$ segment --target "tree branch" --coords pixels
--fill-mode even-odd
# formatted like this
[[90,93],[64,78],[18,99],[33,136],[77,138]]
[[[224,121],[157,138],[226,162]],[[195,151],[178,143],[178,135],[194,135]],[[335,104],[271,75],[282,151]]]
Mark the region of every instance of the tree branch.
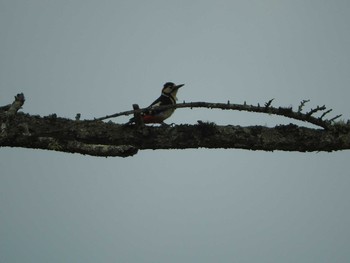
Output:
[[22,93],[15,95],[15,99],[13,103],[11,104],[0,107],[0,111],[4,111],[5,112],[7,116],[12,116],[16,114],[18,110],[22,107],[25,101],[25,98],[23,93]]
[[272,128],[257,126],[242,127],[238,126],[219,126],[212,123],[206,123],[200,122],[196,125],[156,126],[145,126],[138,128],[133,125],[128,126],[98,121],[78,121],[60,118],[30,116],[19,112],[7,128],[6,134],[0,134],[0,146],[32,148],[44,149],[65,152],[87,154],[95,156],[119,156],[123,157],[135,155],[139,150],[154,149],[220,148],[233,148],[270,151],[276,150],[308,152],[315,151],[330,151],[350,149],[350,129],[348,125],[343,125],[336,129],[328,130],[304,128],[293,125],[283,125]]
[[[203,102],[199,102],[181,103],[174,105],[169,105],[154,107],[155,110],[162,110],[174,108],[174,109],[185,108],[191,108],[189,109],[198,108],[218,109],[225,110],[234,110],[252,112],[270,114],[282,116],[293,119],[310,123],[325,129],[329,129],[335,119],[327,120],[323,120],[324,115],[319,118],[311,116],[318,111],[322,111],[327,108],[324,106],[314,109],[307,113],[303,113],[300,111],[302,108],[300,105],[298,112],[294,112],[292,108],[286,108],[282,107],[276,108],[270,106],[273,100],[273,99],[266,103],[264,107],[244,104],[217,103]],[[103,117],[97,118],[94,120],[104,120],[121,116],[125,116],[137,113],[145,112],[149,110],[148,108],[142,108],[144,109],[126,111],[110,115]],[[306,101],[302,101],[302,105],[303,107]],[[331,111],[329,110],[327,113]]]
[[[327,129],[314,129],[296,126],[292,124],[288,125],[282,125],[271,128],[260,126],[243,127],[230,125],[224,126],[199,121],[196,125],[155,126],[139,125],[124,125],[112,123],[106,123],[99,120],[87,120],[83,121],[59,118],[54,114],[45,117],[35,116],[18,112],[10,118],[8,112],[11,106],[0,108],[0,147],[19,147],[37,149],[43,149],[64,152],[86,154],[94,156],[118,156],[123,157],[135,155],[139,150],[156,149],[220,148],[232,148],[269,151],[277,150],[306,152],[319,151],[333,151],[350,149],[350,124],[338,124],[330,125],[329,121],[323,122],[307,113],[294,112],[289,108],[274,108],[270,106],[272,101],[271,99],[264,107],[233,104],[208,103],[202,102],[178,104],[176,108],[200,107],[241,110],[281,115],[318,124],[322,127],[326,124]],[[128,115],[142,112],[143,108],[125,112],[119,115]],[[316,113],[315,109],[310,112]]]

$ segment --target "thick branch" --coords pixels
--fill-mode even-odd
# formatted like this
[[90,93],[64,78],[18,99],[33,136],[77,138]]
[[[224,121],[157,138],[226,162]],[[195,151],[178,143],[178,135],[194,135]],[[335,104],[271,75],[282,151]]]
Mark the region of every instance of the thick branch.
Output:
[[73,120],[59,118],[54,114],[46,117],[32,116],[17,112],[24,103],[24,94],[18,94],[11,105],[0,107],[0,146],[53,150],[57,151],[92,155],[97,156],[119,156],[123,157],[135,155],[139,150],[154,149],[220,148],[234,148],[271,151],[275,150],[292,151],[330,151],[350,149],[350,126],[345,124],[330,125],[331,121],[339,117],[339,115],[328,121],[321,120],[330,110],[326,111],[320,118],[311,117],[315,112],[326,110],[324,106],[316,108],[305,114],[300,112],[307,101],[303,101],[297,112],[293,112],[291,108],[277,108],[271,107],[272,100],[266,103],[264,107],[246,105],[198,102],[177,104],[176,106],[162,106],[158,109],[181,108],[193,108],[198,107],[257,112],[280,115],[294,119],[305,121],[326,128],[322,130],[305,128],[294,125],[283,125],[270,128],[259,126],[242,127],[238,126],[218,126],[212,123],[206,123],[200,122],[196,125],[160,126],[156,127],[143,125],[141,120],[135,125],[122,125],[110,123],[105,123],[100,120],[118,116],[134,114],[134,120],[140,119],[140,113],[149,109],[140,109],[134,104],[134,110],[111,115],[92,121],[80,121],[78,116]]
[[[137,128],[133,125],[128,126],[98,121],[78,121],[60,118],[54,116],[46,117],[31,116],[19,112],[10,122],[5,133],[0,134],[0,146],[35,148],[67,152],[72,152],[97,156],[133,156],[138,150],[155,149],[177,149],[200,148],[233,148],[270,151],[274,150],[307,152],[316,151],[332,151],[350,149],[350,127],[346,125],[337,126],[329,130],[304,128],[293,125],[283,125],[272,128],[257,126],[243,127],[230,125],[226,126],[218,126],[214,124],[201,122],[197,125],[154,126],[144,126]],[[0,116],[0,124],[5,119]]]

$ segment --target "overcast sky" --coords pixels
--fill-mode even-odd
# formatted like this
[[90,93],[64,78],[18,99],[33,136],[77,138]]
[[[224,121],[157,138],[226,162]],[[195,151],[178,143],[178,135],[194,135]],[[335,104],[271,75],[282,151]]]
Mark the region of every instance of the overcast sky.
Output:
[[[306,262],[350,262],[350,198],[349,151],[329,153],[261,152],[235,149],[221,150],[209,149],[140,151],[136,156],[127,158],[101,158],[47,151],[15,148],[0,148],[0,262],[52,262],[202,262]],[[298,107],[300,100],[311,99],[305,110],[324,104],[333,109],[332,116],[343,114],[343,119],[349,119],[350,75],[350,1],[302,0],[186,1],[30,0],[0,0],[0,105],[11,103],[15,94],[23,92],[27,99],[22,111],[43,116],[55,113],[59,116],[73,118],[78,113],[88,119],[131,109],[133,102],[146,107],[159,96],[162,85],[168,81],[187,84],[178,92],[179,101],[198,101],[261,104],[275,97],[273,105]],[[195,123],[199,120],[215,122],[219,124],[272,126],[293,121],[272,116],[204,109],[178,109],[167,123]],[[112,121],[123,124],[128,118],[119,118]]]

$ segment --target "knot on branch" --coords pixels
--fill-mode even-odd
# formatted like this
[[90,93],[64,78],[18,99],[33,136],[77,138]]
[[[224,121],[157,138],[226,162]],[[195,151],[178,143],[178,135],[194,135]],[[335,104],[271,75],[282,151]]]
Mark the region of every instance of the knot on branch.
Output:
[[12,116],[16,114],[18,110],[22,107],[25,101],[25,98],[23,93],[20,93],[15,96],[15,100],[10,107],[7,112],[8,117],[9,116]]
[[0,107],[0,111],[5,111],[0,113],[0,117],[5,117],[3,123],[2,121],[0,129],[1,133],[1,136],[5,136],[6,134],[6,130],[11,119],[15,116],[17,112],[23,105],[25,101],[25,98],[23,93],[16,94],[14,102],[11,104]]
[[17,112],[23,105],[25,101],[25,98],[23,93],[16,94],[14,102],[11,104],[10,104],[3,106],[0,107],[0,110],[5,111],[6,116],[14,116]]

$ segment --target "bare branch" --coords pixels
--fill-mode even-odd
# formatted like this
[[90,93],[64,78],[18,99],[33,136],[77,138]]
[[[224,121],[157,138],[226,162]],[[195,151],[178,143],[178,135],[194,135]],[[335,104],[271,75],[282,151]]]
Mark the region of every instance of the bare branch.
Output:
[[[330,127],[329,121],[318,118],[312,117],[311,114],[324,108],[324,106],[318,107],[310,112],[305,114],[299,112],[295,112],[290,108],[285,108],[281,107],[277,108],[270,106],[272,99],[263,107],[244,104],[211,103],[207,102],[198,102],[182,103],[174,105],[169,105],[154,107],[155,110],[163,110],[173,108],[177,109],[182,108],[207,108],[211,109],[234,110],[252,112],[271,114],[282,116],[293,119],[310,123],[315,125],[326,129]],[[142,108],[144,109],[126,111],[103,117],[94,119],[97,120],[101,120],[134,114],[137,112],[141,113],[150,110],[147,108]]]
[[25,101],[25,97],[24,97],[23,93],[22,93],[15,95],[15,100],[12,104],[7,111],[7,115],[10,116],[12,116],[16,114],[18,110],[22,107]]
[[67,141],[63,140],[58,140],[52,137],[38,137],[36,141],[36,147],[49,150],[65,152],[74,153],[79,153],[84,155],[88,155],[102,157],[127,157],[132,156],[138,152],[137,148],[131,145],[111,145],[95,144],[91,144],[80,142],[76,140],[71,140]]
[[321,111],[326,109],[325,105],[321,106],[322,107],[318,106],[314,109],[312,109],[308,112],[305,114],[308,116],[310,116],[318,111]]
[[271,104],[274,99],[275,98],[271,99],[267,102],[265,104],[265,108],[271,107],[270,106]]
[[302,113],[301,112],[306,103],[307,103],[311,100],[305,100],[301,101],[299,106],[298,109],[298,113]]
[[326,111],[320,116],[320,119],[323,119],[324,116],[332,111],[332,109],[330,109]]
[[338,115],[329,120],[330,122],[334,122],[334,121],[342,116],[342,114]]
[[[61,118],[53,118],[33,116],[26,114],[18,113],[7,129],[7,134],[0,134],[0,147],[20,147],[51,150],[63,152],[86,154],[94,156],[119,156],[123,157],[135,155],[139,150],[154,149],[227,148],[271,151],[275,150],[307,152],[312,151],[330,151],[350,149],[350,126],[342,125],[329,130],[304,128],[293,125],[282,125],[272,128],[261,126],[253,126],[243,127],[230,125],[224,126],[219,126],[214,123],[199,122],[198,125],[150,126],[137,127],[133,125],[128,126],[98,121],[78,121]],[[0,117],[0,123],[4,119]]]
[[17,112],[24,103],[24,94],[17,94],[14,103],[0,108],[0,147],[19,147],[85,154],[96,156],[118,156],[122,157],[131,156],[144,149],[176,149],[199,148],[233,148],[270,151],[276,150],[291,151],[330,151],[350,149],[350,125],[343,122],[331,123],[342,115],[338,115],[330,120],[321,120],[331,110],[325,111],[319,119],[310,115],[325,109],[325,105],[314,109],[307,113],[295,112],[291,108],[271,107],[272,99],[263,107],[244,104],[218,103],[195,102],[164,106],[160,106],[156,108],[161,110],[173,108],[202,108],[245,111],[278,115],[315,124],[325,129],[311,129],[291,124],[278,126],[271,128],[260,126],[253,126],[243,127],[230,125],[220,126],[212,122],[206,122],[198,121],[198,125],[173,125],[169,126],[125,125],[115,124],[111,122],[106,123],[101,121],[108,118],[134,114],[135,119],[140,118],[141,113],[149,110],[148,108],[140,109],[135,103],[134,110],[122,112],[94,120],[80,120],[79,113],[74,120],[60,118],[55,114],[43,117],[30,115]]

